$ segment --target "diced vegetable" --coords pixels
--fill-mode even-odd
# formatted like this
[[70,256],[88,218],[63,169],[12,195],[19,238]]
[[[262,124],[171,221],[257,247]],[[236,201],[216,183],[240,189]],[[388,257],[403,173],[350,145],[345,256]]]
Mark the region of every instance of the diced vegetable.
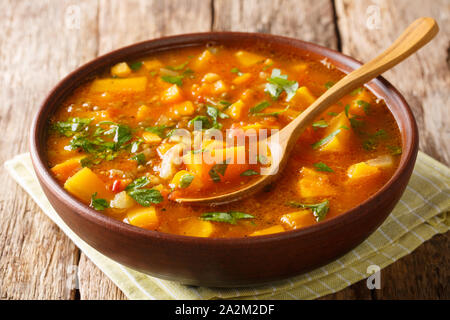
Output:
[[283,227],[280,225],[277,225],[264,229],[256,231],[250,234],[249,236],[259,236],[271,234],[283,232],[285,231]]
[[201,70],[206,69],[212,59],[214,55],[210,52],[211,51],[207,49],[202,52],[202,54],[195,60],[194,60],[192,65],[195,70]]
[[159,219],[157,215],[155,207],[151,206],[147,207],[138,207],[128,210],[127,217],[130,224],[136,226],[148,229],[156,229],[159,224]]
[[314,96],[306,86],[301,86],[303,87],[298,88],[294,96],[291,101],[292,104],[301,108],[301,109],[305,109],[311,105],[316,99]]
[[390,155],[384,155],[373,159],[371,159],[365,162],[368,164],[368,165],[380,168],[392,168],[394,164],[393,159],[394,158]]
[[238,100],[229,107],[225,112],[232,118],[236,120],[240,118],[241,116],[242,111],[245,106],[244,102],[242,100]]
[[84,158],[86,157],[84,156],[78,156],[80,157],[75,157],[58,164],[51,168],[51,170],[57,179],[61,182],[65,182],[68,178],[72,176],[78,171],[82,168],[80,161]]
[[111,208],[122,209],[127,209],[132,207],[135,203],[135,201],[128,195],[126,191],[121,191],[115,195],[113,200],[110,201],[110,204]]
[[353,101],[350,105],[349,113],[354,114],[360,116],[365,116],[368,112],[370,105],[373,101],[372,98],[369,93],[367,89],[362,89],[355,97]]
[[132,71],[126,62],[122,62],[115,65],[111,68],[111,75],[113,76],[122,77],[126,77],[131,74]]
[[319,151],[337,152],[343,152],[348,150],[351,137],[352,133],[350,129],[351,127],[349,119],[346,116],[344,111],[337,116],[332,119],[329,124],[324,133],[324,137],[327,137],[339,130],[339,132],[328,141],[319,147]]
[[98,79],[94,80],[90,88],[91,92],[141,92],[145,90],[147,85],[147,77],[136,77],[134,78],[120,78]]
[[159,68],[163,67],[163,65],[159,60],[155,59],[150,59],[152,60],[144,60],[143,63],[144,67],[149,71],[161,69]]
[[242,50],[235,53],[235,56],[239,62],[242,66],[249,67],[263,61],[265,58],[262,56]]
[[191,217],[193,218],[184,219],[181,223],[180,229],[181,229],[183,235],[189,236],[204,237],[210,237],[213,233],[215,228],[214,227],[213,223],[212,223],[208,221],[200,220],[200,219],[196,217]]
[[314,224],[316,221],[314,216],[310,210],[303,210],[299,211],[286,214],[283,215],[280,219],[281,222],[289,227],[289,228],[294,229],[300,228]]
[[186,101],[175,105],[171,108],[171,113],[177,117],[185,116],[189,116],[194,114],[195,112],[195,108],[192,102],[190,101]]
[[162,100],[168,103],[173,103],[180,102],[184,99],[180,87],[175,84],[174,84],[165,91],[163,92],[162,96]]
[[67,180],[64,185],[64,188],[72,194],[84,201],[90,203],[92,194],[97,193],[97,197],[100,198],[109,200],[113,198],[113,194],[107,190],[106,184],[89,168],[85,167],[79,171]]
[[251,79],[251,74],[249,73],[245,73],[239,76],[234,79],[233,79],[232,83],[236,85],[240,85],[248,83]]
[[170,182],[170,187],[175,188],[185,189],[186,188],[198,190],[202,188],[202,184],[200,179],[198,178],[193,174],[188,171],[184,170],[180,170],[182,171],[178,171],[172,179],[171,184]]
[[305,198],[312,198],[332,196],[336,194],[337,192],[336,188],[330,183],[329,178],[327,174],[321,173],[307,167],[303,167],[301,171],[301,178],[298,185],[299,187],[299,193],[300,197]]
[[141,105],[138,109],[136,116],[136,119],[139,121],[144,121],[152,118],[152,109],[146,105]]
[[144,132],[143,131],[142,136],[145,142],[152,145],[156,145],[160,143],[161,143],[162,140],[161,137],[154,133],[148,132]]
[[379,168],[375,166],[370,165],[365,162],[362,162],[351,165],[348,169],[347,174],[351,181],[357,181],[361,179],[369,179],[377,177],[381,172]]

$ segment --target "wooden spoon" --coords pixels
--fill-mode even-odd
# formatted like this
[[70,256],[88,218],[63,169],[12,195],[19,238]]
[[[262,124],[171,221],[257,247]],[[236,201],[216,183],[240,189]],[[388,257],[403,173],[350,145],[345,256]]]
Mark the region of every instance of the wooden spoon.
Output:
[[271,152],[271,166],[265,170],[267,174],[237,190],[232,191],[228,193],[220,194],[209,197],[197,198],[177,198],[176,202],[191,204],[200,204],[217,205],[241,199],[251,194],[260,190],[265,186],[273,182],[280,174],[287,162],[290,153],[301,134],[316,118],[330,106],[334,104],[345,95],[394,66],[408,57],[430,41],[439,31],[438,25],[434,19],[427,17],[422,17],[413,22],[400,36],[393,44],[377,57],[347,75],[329,89],[296,118],[280,131],[262,142],[267,144]]

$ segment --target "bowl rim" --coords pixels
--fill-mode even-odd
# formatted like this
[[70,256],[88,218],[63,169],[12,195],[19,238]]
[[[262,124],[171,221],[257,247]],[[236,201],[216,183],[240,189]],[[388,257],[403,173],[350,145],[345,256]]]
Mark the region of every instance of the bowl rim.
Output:
[[[256,40],[285,44],[304,50],[342,64],[347,70],[338,67],[338,69],[345,73],[362,65],[360,61],[335,50],[310,42],[278,35],[246,32],[218,31],[181,34],[156,38],[131,44],[101,55],[78,67],[58,82],[45,97],[33,119],[30,132],[30,152],[33,165],[40,182],[44,185],[71,210],[85,219],[104,228],[123,233],[145,240],[158,239],[181,243],[190,243],[204,246],[221,244],[230,246],[239,245],[248,245],[274,241],[281,241],[301,237],[309,237],[320,231],[332,230],[364,216],[360,214],[361,209],[368,207],[390,189],[400,177],[408,171],[408,164],[415,161],[418,149],[418,128],[411,109],[405,99],[397,89],[384,78],[380,76],[368,82],[381,89],[392,93],[391,99],[396,99],[406,116],[404,121],[405,131],[409,129],[412,134],[406,138],[402,135],[402,140],[410,140],[410,144],[402,145],[402,153],[398,167],[389,180],[376,192],[364,201],[351,209],[339,215],[313,225],[298,229],[272,234],[252,237],[208,238],[180,235],[145,229],[130,225],[103,214],[84,204],[66,191],[51,174],[48,166],[43,158],[43,151],[39,147],[39,128],[42,122],[47,122],[47,118],[43,117],[46,109],[54,104],[57,99],[61,99],[64,90],[77,75],[91,68],[98,72],[102,61],[111,64],[124,52],[134,49],[138,51],[143,55],[147,45],[167,42],[166,50],[179,48],[183,45],[169,42],[188,38],[197,39],[197,45],[203,42],[220,42],[220,37],[252,38]],[[396,118],[387,102],[386,104],[401,132],[400,120]],[[196,45],[195,41],[191,41],[191,45]]]

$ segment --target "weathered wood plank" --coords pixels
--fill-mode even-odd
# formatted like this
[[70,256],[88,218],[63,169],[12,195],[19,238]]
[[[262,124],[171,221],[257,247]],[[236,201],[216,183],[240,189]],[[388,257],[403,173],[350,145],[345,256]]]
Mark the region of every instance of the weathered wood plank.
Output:
[[[0,141],[0,159],[1,163],[28,149],[28,130],[37,106],[54,84],[66,74],[80,64],[93,57],[96,51],[96,40],[92,37],[96,28],[96,2],[80,1],[72,8],[73,1],[0,1],[0,29],[2,33],[0,40],[0,94],[2,101],[0,109],[0,126],[2,130],[2,137]],[[75,291],[70,284],[78,258],[78,250],[66,236],[41,212],[37,206],[15,182],[9,177],[4,169],[0,169],[0,179],[2,183],[2,191],[0,195],[0,256],[0,299],[72,299]],[[78,7],[85,13],[77,19],[72,19],[77,13]],[[81,26],[78,30],[78,20]]]
[[363,61],[367,61],[389,45],[412,21],[421,16],[430,16],[436,19],[441,28],[440,32],[432,42],[401,64],[383,75],[390,81],[402,92],[412,108],[416,117],[420,132],[420,149],[445,163],[450,165],[450,128],[448,124],[450,116],[448,88],[450,87],[449,56],[449,47],[450,31],[448,27],[450,20],[450,2],[446,0],[437,0],[432,3],[418,0],[411,1],[407,0],[395,1],[386,0],[372,1],[368,0],[360,1],[338,0],[336,6],[339,19],[338,23],[341,34],[343,52]]
[[[147,1],[143,0],[121,1],[106,1],[102,0],[99,5],[98,28],[98,41],[99,55],[117,48],[140,41],[167,35],[192,32],[210,31],[211,23],[211,6],[210,1],[188,1],[184,0],[168,1]],[[82,255],[79,267],[80,299],[125,299],[124,295],[95,265]]]
[[[450,17],[450,3],[445,0],[437,0],[432,3],[421,1],[391,1],[387,0],[371,1],[367,0],[361,1],[337,0],[336,5],[343,52],[363,61],[367,61],[388,46],[401,32],[408,25],[419,16],[430,16],[436,19],[441,27],[440,33],[430,44],[404,62],[388,72],[384,76],[403,93],[413,110],[420,130],[420,149],[447,164],[450,164],[450,130],[448,123],[450,117],[448,89],[450,85],[449,58],[449,43],[450,31],[447,27]],[[447,266],[448,262],[449,234],[439,236],[424,244],[415,251],[382,271],[382,290],[375,290],[375,299],[392,299],[420,298],[429,299],[449,297],[448,282],[450,275]]]
[[325,0],[312,0],[302,1],[290,0],[286,1],[278,0],[238,0],[234,1],[222,0],[214,0],[214,13],[213,30],[224,30],[254,32],[270,33],[297,38],[303,40],[314,42],[332,48],[337,48],[337,39],[335,33],[335,27],[333,17],[333,10],[331,1]]

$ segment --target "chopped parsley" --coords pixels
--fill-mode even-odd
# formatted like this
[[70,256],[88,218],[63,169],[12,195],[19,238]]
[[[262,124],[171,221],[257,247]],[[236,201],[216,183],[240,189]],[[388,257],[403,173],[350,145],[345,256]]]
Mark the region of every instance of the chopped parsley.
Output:
[[209,171],[209,175],[214,182],[220,182],[221,180],[220,176],[224,176],[226,170],[228,165],[227,163],[223,163],[219,164],[215,164]]
[[257,175],[261,174],[256,171],[251,169],[250,169],[248,170],[247,170],[241,173],[240,176],[251,176]]
[[319,128],[324,128],[328,127],[328,123],[324,120],[320,120],[318,121],[313,123],[312,126],[312,127],[316,129]]
[[194,175],[190,174],[191,173],[187,173],[183,175],[180,180],[180,185],[179,183],[180,188],[187,188],[192,182],[194,178]]
[[334,172],[329,166],[322,162],[317,162],[319,163],[314,163],[314,167],[316,168],[316,171],[327,172]]
[[143,177],[138,178],[131,182],[125,189],[130,197],[132,198],[141,205],[147,207],[152,204],[156,204],[162,202],[163,198],[161,194],[158,190],[154,189],[150,189],[142,188],[150,183],[147,177],[143,176]]
[[130,67],[133,71],[137,71],[138,70],[142,67],[143,63],[144,62],[138,61],[136,62],[130,63]]
[[332,140],[336,135],[340,133],[342,128],[340,128],[334,131],[324,138],[311,145],[314,150],[317,149],[322,146],[326,144]]
[[139,154],[134,155],[136,156],[131,157],[131,159],[137,161],[138,164],[140,165],[144,165],[146,162],[146,158],[144,154],[143,153],[139,153]]
[[161,137],[161,138],[165,138],[166,137],[165,133],[166,129],[171,129],[172,127],[164,125],[160,125],[162,126],[157,126],[147,127],[144,129],[145,131],[153,133]]
[[109,204],[107,200],[101,198],[97,198],[97,192],[95,192],[91,197],[90,207],[91,207],[98,211],[102,211],[108,208],[109,208]]
[[357,100],[356,103],[357,105],[362,107],[365,114],[367,115],[369,112],[370,108],[370,104],[368,102],[361,100]]
[[236,224],[237,220],[244,219],[250,219],[254,218],[254,216],[243,212],[235,211],[230,211],[226,212],[208,212],[201,215],[200,219],[207,221],[221,222],[226,223],[232,224]]
[[244,74],[237,68],[235,67],[230,70],[232,73],[238,74],[236,75],[240,76]]
[[319,222],[323,220],[326,216],[329,210],[329,202],[330,201],[326,200],[325,201],[320,203],[314,204],[304,204],[293,201],[287,203],[289,206],[297,208],[302,208],[311,209],[313,214],[315,217],[317,222]]
[[328,89],[329,89],[336,83],[332,81],[329,81],[325,83],[324,86]]
[[266,101],[265,101],[258,103],[258,104],[250,109],[249,112],[252,114],[258,113],[266,108],[270,106],[270,103]]
[[290,101],[295,94],[299,86],[297,81],[291,81],[287,79],[287,75],[281,75],[280,69],[272,69],[271,77],[267,79],[268,82],[265,87],[265,91],[269,93],[273,100],[277,100],[283,91],[287,93],[286,101]]
[[398,146],[387,146],[387,147],[390,151],[392,156],[393,155],[398,155],[402,154],[402,148]]
[[183,82],[182,81],[184,77],[183,75],[173,76],[167,75],[163,75],[165,76],[161,76],[161,79],[166,82],[173,84],[175,84],[179,86],[182,86]]
[[73,136],[75,133],[80,132],[88,128],[88,125],[91,123],[92,119],[75,117],[76,118],[70,118],[66,121],[62,121],[56,122],[53,126],[53,128],[59,132],[62,135],[69,137]]

